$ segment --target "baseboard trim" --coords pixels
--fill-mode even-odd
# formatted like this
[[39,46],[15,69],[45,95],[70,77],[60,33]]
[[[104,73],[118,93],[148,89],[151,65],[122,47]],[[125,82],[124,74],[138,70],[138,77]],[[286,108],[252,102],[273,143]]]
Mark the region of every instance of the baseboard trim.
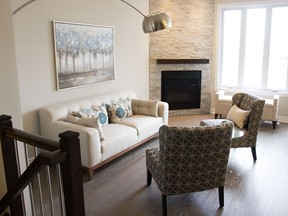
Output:
[[288,117],[282,116],[278,116],[278,121],[284,123],[288,123]]

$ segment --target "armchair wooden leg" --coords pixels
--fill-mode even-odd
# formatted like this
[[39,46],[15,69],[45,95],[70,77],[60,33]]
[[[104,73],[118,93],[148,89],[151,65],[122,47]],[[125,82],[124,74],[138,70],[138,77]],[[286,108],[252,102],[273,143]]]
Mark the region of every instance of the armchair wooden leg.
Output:
[[254,162],[255,161],[257,160],[256,147],[251,147],[251,149]]
[[167,196],[166,195],[162,195],[162,214],[163,216],[167,216]]
[[221,208],[224,207],[224,186],[222,186],[218,188],[219,200],[219,204]]
[[275,129],[277,124],[277,121],[272,121],[273,129]]
[[152,181],[152,176],[149,170],[147,168],[147,186],[150,186]]

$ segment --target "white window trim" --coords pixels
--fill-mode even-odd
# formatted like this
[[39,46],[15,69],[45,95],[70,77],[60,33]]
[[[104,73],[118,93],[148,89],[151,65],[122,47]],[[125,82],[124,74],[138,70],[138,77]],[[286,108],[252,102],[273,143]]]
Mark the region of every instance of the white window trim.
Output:
[[[222,50],[219,49],[223,35],[221,35],[221,27],[223,24],[223,20],[221,20],[222,14],[225,9],[234,8],[234,9],[246,7],[252,8],[253,7],[258,8],[256,7],[271,6],[284,6],[288,6],[288,0],[278,1],[271,0],[267,1],[252,1],[246,2],[240,1],[242,2],[226,3],[221,3],[221,0],[220,3],[216,4],[215,9],[216,7],[215,21],[216,25],[214,33],[215,42],[216,40],[214,51],[215,60],[214,64],[215,72],[215,78],[214,87],[215,91],[224,90],[228,92],[235,93],[240,91],[244,91],[250,93],[266,95],[275,95],[275,93],[286,97],[288,96],[288,92],[280,91],[267,90],[247,89],[242,89],[235,87],[236,88],[230,87],[219,87],[219,81],[221,78],[219,74],[220,68],[221,70],[221,65],[219,65],[219,61],[222,57]],[[268,74],[267,67],[262,68],[266,68],[265,73],[263,73],[262,81],[268,78]],[[270,31],[267,27],[264,31],[269,31],[269,34],[266,33],[265,41],[270,40]],[[263,53],[267,54],[263,56],[263,59],[267,59],[269,58],[267,50],[264,51],[267,51]],[[287,77],[286,88],[288,90],[288,75]],[[263,64],[268,64],[268,61],[263,61]],[[242,80],[241,76],[238,80],[238,82]],[[267,47],[264,49],[270,49]],[[270,13],[272,12],[270,9]],[[271,18],[270,21],[271,23]],[[267,25],[270,26],[272,25]]]

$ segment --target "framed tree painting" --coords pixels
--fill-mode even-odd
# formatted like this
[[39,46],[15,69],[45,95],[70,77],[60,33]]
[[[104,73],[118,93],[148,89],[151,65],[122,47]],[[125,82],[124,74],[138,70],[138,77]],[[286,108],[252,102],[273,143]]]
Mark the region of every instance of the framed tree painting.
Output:
[[105,26],[100,26],[84,24],[53,21],[55,57],[56,67],[57,89],[60,90],[104,82],[115,80],[114,67],[114,32],[113,27]]

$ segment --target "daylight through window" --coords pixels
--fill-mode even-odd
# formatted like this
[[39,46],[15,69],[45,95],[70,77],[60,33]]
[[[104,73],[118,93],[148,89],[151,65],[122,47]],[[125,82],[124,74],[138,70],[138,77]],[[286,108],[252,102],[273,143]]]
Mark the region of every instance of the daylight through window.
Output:
[[252,90],[273,91],[288,92],[288,5],[282,6],[262,6],[255,7],[247,6],[231,8],[221,8],[221,19],[218,73],[218,87],[239,88]]

